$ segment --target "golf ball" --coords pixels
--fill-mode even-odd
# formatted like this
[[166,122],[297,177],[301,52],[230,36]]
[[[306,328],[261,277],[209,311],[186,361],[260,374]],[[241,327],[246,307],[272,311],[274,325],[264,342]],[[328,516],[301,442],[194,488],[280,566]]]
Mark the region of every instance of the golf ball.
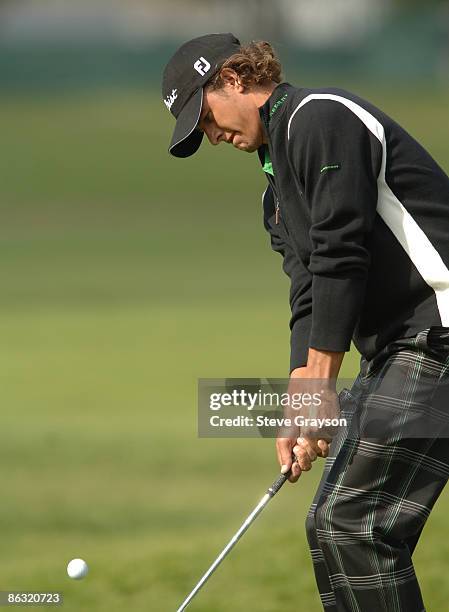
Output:
[[70,578],[78,580],[83,578],[87,575],[88,571],[88,565],[84,560],[79,558],[75,558],[70,561],[67,566],[67,573]]

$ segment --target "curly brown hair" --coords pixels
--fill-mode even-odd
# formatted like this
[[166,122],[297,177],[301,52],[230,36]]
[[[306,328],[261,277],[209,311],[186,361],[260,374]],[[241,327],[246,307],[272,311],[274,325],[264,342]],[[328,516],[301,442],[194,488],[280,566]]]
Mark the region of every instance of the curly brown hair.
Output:
[[241,46],[240,51],[229,57],[223,64],[219,72],[209,81],[208,86],[213,90],[221,89],[224,85],[225,81],[222,76],[222,69],[227,68],[234,70],[238,75],[242,84],[246,87],[250,87],[256,85],[262,85],[269,81],[280,83],[282,80],[282,69],[281,64],[274,51],[272,46],[266,41],[252,41],[251,43]]

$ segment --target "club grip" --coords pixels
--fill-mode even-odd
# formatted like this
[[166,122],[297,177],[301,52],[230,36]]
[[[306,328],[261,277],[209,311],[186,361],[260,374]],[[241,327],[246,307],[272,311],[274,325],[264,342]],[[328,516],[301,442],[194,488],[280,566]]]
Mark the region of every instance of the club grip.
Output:
[[272,485],[268,488],[267,493],[271,497],[273,497],[281,488],[288,479],[291,474],[291,470],[290,470],[284,474],[280,474],[276,481],[274,481]]

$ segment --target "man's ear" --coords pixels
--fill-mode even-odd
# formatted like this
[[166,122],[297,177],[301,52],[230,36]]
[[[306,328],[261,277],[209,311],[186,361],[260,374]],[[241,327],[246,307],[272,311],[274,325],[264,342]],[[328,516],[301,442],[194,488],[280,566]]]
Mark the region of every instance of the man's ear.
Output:
[[225,85],[235,88],[240,92],[243,92],[245,88],[242,84],[239,76],[236,71],[230,68],[223,68],[220,73],[220,76],[225,84]]

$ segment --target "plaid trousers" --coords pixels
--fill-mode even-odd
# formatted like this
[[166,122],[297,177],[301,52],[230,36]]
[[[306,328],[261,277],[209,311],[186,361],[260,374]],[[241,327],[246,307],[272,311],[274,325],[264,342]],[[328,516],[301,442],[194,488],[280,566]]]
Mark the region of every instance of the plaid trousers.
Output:
[[[370,361],[362,358],[360,372],[350,391],[345,390],[339,395],[342,414],[350,417],[348,427],[337,435],[332,442],[321,480],[306,520],[306,529],[317,583],[325,612],[421,612],[425,609],[412,561],[412,554],[430,512],[449,477],[449,436],[428,434],[424,436],[405,434],[402,425],[413,419],[417,429],[428,421],[427,407],[439,389],[449,384],[449,328],[431,327],[413,337],[400,339],[389,344]],[[364,436],[361,424],[368,423],[375,406],[386,413],[386,435],[371,437]],[[449,403],[442,399],[441,409],[449,414]]]

